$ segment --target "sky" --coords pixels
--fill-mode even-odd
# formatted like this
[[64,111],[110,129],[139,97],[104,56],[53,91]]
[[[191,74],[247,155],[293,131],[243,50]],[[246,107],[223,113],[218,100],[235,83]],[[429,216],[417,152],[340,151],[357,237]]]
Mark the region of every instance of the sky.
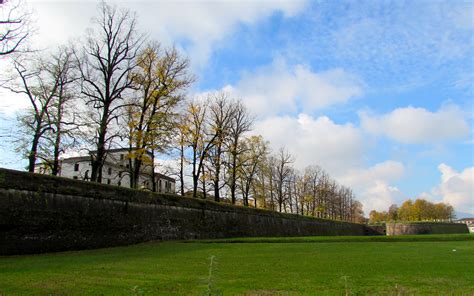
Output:
[[[474,1],[264,1],[150,1],[144,1],[111,1],[117,5],[136,12],[140,30],[166,46],[175,46],[190,59],[192,71],[197,79],[189,91],[190,97],[213,91],[224,91],[233,97],[241,98],[255,117],[253,132],[269,140],[274,151],[283,146],[295,156],[295,166],[301,170],[309,164],[321,165],[339,183],[353,188],[367,215],[372,210],[387,210],[391,204],[421,197],[434,202],[450,203],[460,215],[474,215],[474,33]],[[37,29],[31,45],[46,49],[69,42],[78,44],[87,29],[92,27],[91,19],[96,13],[97,1],[52,1],[30,0],[28,5],[33,10]],[[4,129],[14,130],[14,114],[28,105],[25,99],[0,91],[0,121]],[[1,148],[0,166],[22,169],[25,165],[6,140]],[[5,68],[8,61],[2,60],[0,66]]]

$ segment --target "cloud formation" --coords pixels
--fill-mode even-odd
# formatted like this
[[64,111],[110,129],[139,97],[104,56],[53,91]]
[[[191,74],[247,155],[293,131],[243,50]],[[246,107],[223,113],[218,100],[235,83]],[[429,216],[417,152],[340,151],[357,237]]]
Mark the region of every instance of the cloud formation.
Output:
[[392,160],[388,160],[374,165],[366,169],[358,168],[349,170],[348,172],[339,178],[341,183],[351,187],[357,194],[357,198],[361,201],[364,206],[364,210],[366,215],[372,210],[382,211],[386,211],[391,204],[399,204],[404,200],[405,196],[398,187],[389,184],[403,177],[405,172],[405,168],[403,164]]
[[[117,4],[119,8],[126,8],[137,13],[138,24],[142,32],[146,32],[149,37],[169,45],[181,46],[189,55],[194,66],[200,67],[206,64],[210,55],[218,42],[231,35],[234,30],[241,24],[252,25],[279,12],[285,17],[292,17],[301,12],[307,4],[305,0],[291,1],[186,1],[164,1],[129,2],[109,1],[109,3]],[[73,2],[75,1],[46,3],[42,1],[32,1],[31,5],[37,14],[39,33],[35,42],[42,47],[66,42],[71,37],[80,35],[89,27],[94,27],[90,21],[96,14],[97,1]],[[74,22],[69,21],[74,18]]]
[[359,113],[362,128],[368,132],[377,135],[382,135],[405,144],[426,143],[433,143],[456,139],[460,139],[467,136],[470,131],[469,125],[462,110],[458,107],[454,105],[442,106],[438,111],[432,112],[423,108],[408,107],[402,108],[398,108],[389,113],[381,115],[377,115],[364,112]]
[[304,111],[309,112],[337,104],[341,104],[359,96],[363,94],[363,83],[355,76],[342,69],[338,68],[316,73],[311,70],[308,66],[300,64],[293,66],[288,65],[284,59],[278,58],[269,65],[260,68],[253,72],[244,73],[241,79],[233,86],[226,86],[224,90],[238,97],[241,97],[248,107],[256,114],[261,116],[273,114]]
[[255,124],[254,132],[261,135],[266,139],[270,141],[272,149],[276,151],[281,147],[286,147],[292,155],[296,156],[295,165],[298,169],[302,169],[308,165],[320,165],[332,175],[340,175],[346,168],[357,166],[361,163],[361,159],[363,152],[364,141],[359,130],[351,124],[344,124],[340,125],[333,122],[330,118],[323,116],[315,118],[307,114],[300,114],[296,117],[286,116],[278,116],[270,117]]
[[291,44],[295,54],[305,58],[309,57],[317,61],[343,64],[346,68],[359,74],[363,73],[365,81],[372,85],[393,90],[409,88],[425,84],[429,81],[436,81],[440,83],[450,83],[456,79],[458,72],[462,72],[466,64],[471,64],[473,35],[474,24],[472,18],[473,3],[468,1],[415,1],[408,4],[402,1],[393,1],[387,2],[362,0],[354,2],[344,0],[344,5],[335,5],[330,1],[319,2],[313,5],[311,10],[306,10],[311,19],[311,28],[304,30],[305,42],[300,42],[295,38]]
[[184,6],[182,2],[170,1],[148,2],[146,6],[139,4],[130,6],[141,15],[141,24],[144,28],[151,29],[155,38],[168,41],[183,40],[190,45],[188,50],[192,62],[202,65],[207,61],[215,44],[231,34],[239,24],[251,25],[276,13],[281,13],[285,17],[291,17],[299,13],[306,6],[306,1],[210,1],[187,1]]
[[400,204],[405,196],[397,187],[391,186],[387,183],[383,181],[376,180],[371,185],[366,187],[363,191],[359,193],[358,198],[364,206],[364,212],[368,217],[370,211],[374,210],[379,211],[387,211],[390,205],[395,204]]
[[439,185],[433,189],[432,193],[442,198],[443,202],[448,203],[454,207],[457,211],[469,213],[470,214],[474,214],[474,167],[469,167],[460,172],[458,172],[451,167],[443,163],[438,166],[438,168],[441,173],[441,180]]

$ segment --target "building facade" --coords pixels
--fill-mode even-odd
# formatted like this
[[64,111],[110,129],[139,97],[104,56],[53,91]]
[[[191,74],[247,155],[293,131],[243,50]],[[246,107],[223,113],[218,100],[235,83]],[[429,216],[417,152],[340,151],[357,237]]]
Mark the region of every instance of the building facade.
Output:
[[467,225],[470,233],[474,233],[474,218],[464,218],[457,220],[456,223],[462,223]]
[[[102,170],[102,183],[112,185],[126,187],[130,187],[130,158],[128,149],[113,149],[108,151]],[[153,174],[153,168],[150,162],[144,162],[141,168],[138,183],[140,189],[153,190],[153,175],[156,181],[156,192],[165,193],[175,193],[175,180],[168,176],[158,173]],[[90,181],[91,173],[92,169],[91,164],[91,156],[83,156],[79,157],[72,157],[61,160],[59,176],[80,180]],[[151,154],[147,153],[151,158]]]

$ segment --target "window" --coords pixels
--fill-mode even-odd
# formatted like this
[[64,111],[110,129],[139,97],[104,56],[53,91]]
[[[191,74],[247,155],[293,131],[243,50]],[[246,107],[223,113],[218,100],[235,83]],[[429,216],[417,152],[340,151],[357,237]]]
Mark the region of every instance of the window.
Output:
[[121,186],[121,181],[119,181],[118,184],[118,186]]
[[159,183],[159,187],[158,192],[162,192],[162,180],[159,180],[158,185]]
[[107,179],[107,184],[110,185],[111,183],[111,179]]
[[122,173],[123,172],[119,171],[118,176],[120,179],[122,177]]
[[123,161],[124,159],[124,155],[122,154],[120,154],[120,160]]
[[77,180],[79,178],[77,176],[73,176],[73,179]]
[[112,168],[108,168],[108,175],[111,175],[112,173]]
[[74,167],[74,171],[79,171],[79,163],[75,163]]

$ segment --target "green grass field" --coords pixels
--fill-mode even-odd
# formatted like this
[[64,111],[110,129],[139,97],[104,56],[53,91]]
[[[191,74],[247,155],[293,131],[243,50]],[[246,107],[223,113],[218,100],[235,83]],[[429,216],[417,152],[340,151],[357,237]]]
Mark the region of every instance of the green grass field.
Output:
[[[187,243],[177,242],[148,243],[132,246],[95,250],[26,256],[0,257],[0,295],[143,295],[318,295],[474,295],[474,235],[425,235],[421,236],[382,237],[322,237],[300,238],[257,238],[203,241]],[[214,258],[210,269],[210,257]]]

